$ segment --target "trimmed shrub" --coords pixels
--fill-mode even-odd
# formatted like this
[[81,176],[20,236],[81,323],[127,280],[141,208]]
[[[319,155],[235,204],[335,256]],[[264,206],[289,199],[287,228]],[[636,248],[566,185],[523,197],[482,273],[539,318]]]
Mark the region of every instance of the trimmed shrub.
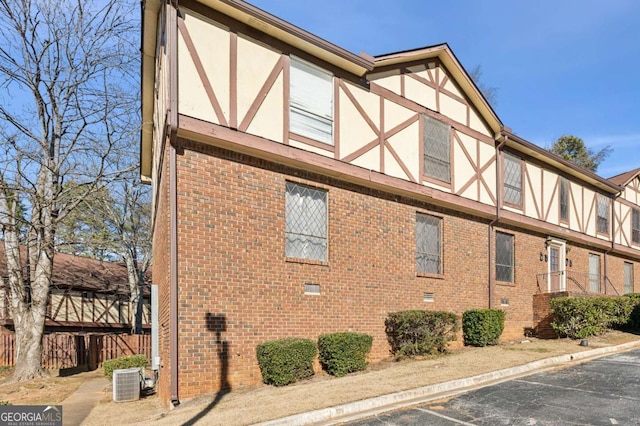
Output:
[[264,383],[276,386],[283,386],[314,375],[313,361],[317,353],[316,343],[309,339],[295,338],[284,338],[265,342],[257,346],[257,359],[262,375]]
[[580,339],[602,334],[613,328],[626,329],[633,328],[638,325],[639,315],[637,307],[640,303],[640,297],[621,296],[623,297],[566,297],[551,299],[551,308],[554,319],[551,325],[560,336],[565,336],[575,339]]
[[364,370],[368,364],[366,359],[372,347],[373,337],[364,333],[348,332],[337,332],[319,336],[318,343],[319,358],[321,363],[328,373],[335,376],[340,377],[352,372]]
[[498,309],[474,309],[463,312],[462,321],[464,344],[470,346],[479,346],[496,345],[504,329],[505,317],[505,311]]
[[629,317],[629,321],[625,324],[624,328],[631,331],[640,331],[640,293],[633,293],[625,295],[631,300],[632,309]]
[[451,312],[437,311],[411,310],[391,313],[385,321],[386,331],[392,354],[398,359],[417,356],[433,355],[447,352],[447,345],[449,341],[455,340],[458,329],[457,316]]
[[143,368],[147,366],[147,359],[145,355],[131,355],[129,356],[125,356],[103,362],[103,368],[105,377],[112,380],[114,370],[125,369],[139,367]]

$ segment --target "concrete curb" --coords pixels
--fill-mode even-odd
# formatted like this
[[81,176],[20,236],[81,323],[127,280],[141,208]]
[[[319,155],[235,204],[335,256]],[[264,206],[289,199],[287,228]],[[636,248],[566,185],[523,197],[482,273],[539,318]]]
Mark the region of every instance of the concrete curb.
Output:
[[359,419],[394,410],[453,395],[473,388],[485,386],[563,364],[595,358],[640,347],[640,340],[619,345],[606,347],[534,361],[523,365],[490,372],[475,376],[417,388],[331,407],[294,415],[261,423],[257,426],[293,426],[315,424],[330,425]]

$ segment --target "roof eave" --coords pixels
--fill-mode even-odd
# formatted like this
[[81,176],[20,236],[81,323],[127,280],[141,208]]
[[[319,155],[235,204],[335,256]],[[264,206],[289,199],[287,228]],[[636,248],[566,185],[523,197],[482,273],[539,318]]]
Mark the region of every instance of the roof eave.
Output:
[[588,183],[603,191],[614,195],[620,193],[623,188],[605,179],[586,169],[580,167],[563,158],[548,151],[508,131],[503,131],[502,135],[506,137],[506,141],[505,145],[519,152],[523,153],[563,171],[568,174],[577,178],[584,182]]
[[[198,0],[198,2],[212,9],[220,12],[236,20],[287,43],[352,74],[361,77],[368,71],[372,70],[374,66],[371,56],[365,55],[359,56],[287,22],[243,1],[237,0]],[[153,117],[156,43],[157,29],[157,16],[162,3],[158,0],[145,0],[143,4],[142,59],[142,112],[141,149],[141,175],[144,181],[149,181],[151,177],[153,140]]]
[[244,1],[238,0],[199,0],[199,2],[213,9],[221,12],[245,24],[274,37],[330,63],[355,75],[362,76],[368,71],[372,69],[374,65],[370,59],[364,56],[360,56],[340,47],[254,6]]
[[155,63],[157,28],[157,19],[161,4],[161,0],[144,0],[142,3],[142,23],[141,46],[142,55],[141,66],[142,115],[140,161],[140,169],[141,179],[146,183],[150,182],[152,171],[153,129],[154,90],[155,76]]

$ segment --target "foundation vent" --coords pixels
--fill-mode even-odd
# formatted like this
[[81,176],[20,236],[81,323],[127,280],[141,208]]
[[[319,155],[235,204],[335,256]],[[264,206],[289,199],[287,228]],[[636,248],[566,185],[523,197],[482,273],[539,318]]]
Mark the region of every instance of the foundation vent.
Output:
[[434,293],[425,292],[423,295],[423,301],[426,302],[434,302]]
[[320,295],[320,285],[318,284],[309,283],[305,283],[304,288],[304,293],[310,295]]

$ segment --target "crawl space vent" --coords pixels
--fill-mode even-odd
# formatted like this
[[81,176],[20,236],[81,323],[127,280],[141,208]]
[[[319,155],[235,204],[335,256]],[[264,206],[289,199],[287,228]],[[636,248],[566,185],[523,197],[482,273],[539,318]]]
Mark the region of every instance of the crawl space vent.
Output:
[[423,301],[426,302],[434,302],[434,293],[424,293],[423,296]]
[[320,295],[320,285],[318,284],[309,283],[305,283],[304,288],[304,293],[308,295]]
[[113,370],[113,400],[116,402],[122,402],[138,400],[140,398],[141,378],[140,368],[131,368],[127,369]]

